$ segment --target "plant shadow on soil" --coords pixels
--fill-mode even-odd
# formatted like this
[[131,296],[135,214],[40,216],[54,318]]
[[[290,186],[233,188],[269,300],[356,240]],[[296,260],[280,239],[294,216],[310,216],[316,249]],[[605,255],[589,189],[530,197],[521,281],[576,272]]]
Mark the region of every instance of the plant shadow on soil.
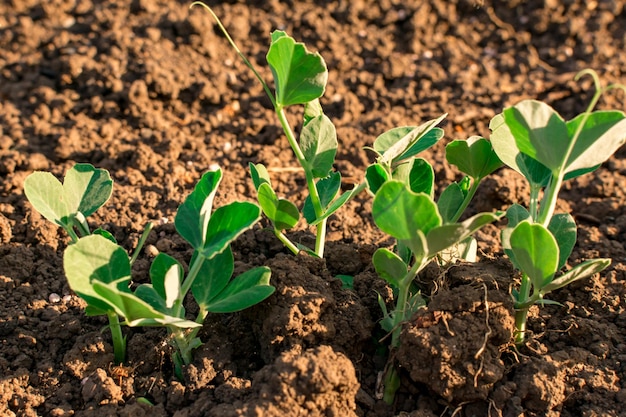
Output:
[[[481,261],[475,265],[459,264],[444,272],[431,265],[419,279],[430,304],[404,326],[402,347],[394,354],[401,367],[402,386],[392,407],[376,399],[377,376],[386,364],[377,293],[391,303],[392,291],[375,274],[370,259],[376,248],[392,243],[372,227],[369,196],[359,196],[330,219],[326,260],[288,254],[271,232],[260,226],[242,236],[234,246],[237,273],[257,265],[270,265],[276,293],[264,303],[234,315],[210,315],[200,335],[205,344],[196,351],[184,384],[174,378],[164,329],[128,329],[128,362],[123,369],[112,366],[113,351],[104,318],[84,316],[85,303],[71,293],[63,275],[62,252],[68,242],[59,230],[33,211],[23,195],[23,181],[32,170],[50,170],[59,177],[75,162],[88,162],[110,170],[116,182],[111,201],[89,221],[106,226],[126,249],[133,249],[147,220],[161,220],[147,242],[186,263],[191,253],[171,224],[176,208],[209,165],[218,163],[226,173],[215,205],[254,195],[247,173],[248,161],[267,164],[278,193],[302,204],[301,181],[294,160],[260,86],[218,33],[210,17],[181,0],[55,1],[44,3],[27,0],[0,3],[0,370],[0,414],[24,416],[381,416],[621,416],[626,402],[626,163],[623,149],[596,172],[566,184],[558,210],[572,212],[579,226],[578,242],[570,261],[572,265],[593,257],[612,257],[613,265],[602,274],[556,292],[553,298],[563,305],[532,309],[529,317],[530,343],[518,351],[510,346],[513,313],[509,292],[516,278],[499,245],[499,224],[478,232]],[[585,108],[589,95],[572,77],[587,66],[601,71],[603,82],[624,82],[626,9],[621,2],[504,1],[331,1],[210,2],[242,48],[268,78],[264,60],[270,31],[280,27],[322,54],[329,66],[329,86],[322,104],[337,127],[340,145],[336,168],[351,181],[359,182],[371,156],[362,150],[382,132],[400,125],[414,125],[448,111],[445,140],[488,134],[487,123],[502,108],[529,97],[546,101],[569,119]],[[501,169],[484,182],[468,214],[504,208],[525,200],[528,188],[517,174]],[[434,165],[440,188],[459,176],[450,167],[440,162]],[[147,279],[150,258],[143,254],[133,269],[137,283]],[[601,103],[602,108],[624,109],[620,97],[609,95]],[[444,161],[444,142],[425,155],[430,161]],[[354,275],[354,289],[342,289],[339,274]],[[297,230],[289,236],[310,245],[309,231]]]

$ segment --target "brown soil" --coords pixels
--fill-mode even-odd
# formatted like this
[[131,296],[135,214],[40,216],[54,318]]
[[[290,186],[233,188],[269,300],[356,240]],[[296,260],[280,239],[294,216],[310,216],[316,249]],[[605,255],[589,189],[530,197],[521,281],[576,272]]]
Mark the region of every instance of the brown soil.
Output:
[[[0,3],[0,414],[10,416],[396,416],[626,416],[626,166],[624,149],[595,173],[566,184],[559,210],[573,212],[580,229],[571,264],[593,257],[612,257],[612,267],[597,276],[556,292],[553,298],[564,305],[532,309],[529,326],[533,336],[527,347],[516,352],[511,345],[513,311],[508,293],[516,275],[500,251],[497,225],[478,233],[482,259],[477,265],[458,265],[445,272],[431,267],[420,279],[432,300],[406,327],[397,359],[402,366],[402,385],[393,408],[376,399],[376,380],[386,361],[376,291],[390,302],[390,289],[374,274],[370,259],[376,247],[391,244],[371,223],[371,200],[364,192],[330,219],[327,260],[291,256],[262,225],[245,235],[234,247],[238,270],[268,264],[277,293],[262,304],[239,314],[210,316],[200,336],[204,341],[182,383],[173,376],[163,329],[127,329],[129,367],[121,378],[112,365],[112,349],[103,318],[84,316],[84,303],[71,293],[63,275],[62,254],[69,239],[34,211],[23,196],[23,180],[34,170],[48,170],[60,177],[76,161],[109,169],[116,182],[113,199],[90,220],[109,229],[126,249],[134,248],[146,221],[164,219],[149,239],[160,250],[188,260],[189,250],[171,225],[176,209],[204,171],[217,164],[226,171],[217,205],[236,199],[252,200],[253,188],[246,171],[250,161],[267,164],[279,194],[303,202],[303,181],[290,150],[260,85],[233,52],[207,13],[185,1],[8,0]],[[621,1],[518,1],[438,0],[422,1],[230,1],[209,1],[241,47],[269,80],[265,57],[271,31],[280,27],[322,54],[331,72],[323,106],[337,127],[340,143],[336,167],[348,179],[346,186],[360,181],[371,158],[363,149],[379,134],[398,125],[414,125],[447,112],[445,140],[487,134],[490,117],[525,97],[545,100],[569,119],[584,109],[590,97],[590,83],[574,84],[573,74],[586,67],[597,69],[605,82],[626,81],[626,9]],[[489,211],[525,201],[527,189],[520,176],[503,168],[484,182],[470,211]],[[456,172],[444,163],[443,143],[425,154],[434,164],[441,185],[457,178]],[[135,265],[137,281],[146,278],[150,259],[146,254]],[[599,106],[622,109],[621,97],[609,94]],[[343,290],[337,274],[355,276],[354,290]],[[290,236],[306,244],[312,235],[302,228]],[[141,405],[139,397],[148,398],[155,406]]]

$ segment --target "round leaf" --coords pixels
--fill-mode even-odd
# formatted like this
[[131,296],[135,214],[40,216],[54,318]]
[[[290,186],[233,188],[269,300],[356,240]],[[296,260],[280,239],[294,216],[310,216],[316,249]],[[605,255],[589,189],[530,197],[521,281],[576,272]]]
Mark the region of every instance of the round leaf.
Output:
[[511,249],[514,254],[516,261],[523,273],[527,274],[530,279],[536,291],[540,291],[543,287],[551,282],[557,270],[559,258],[559,249],[556,241],[554,237],[547,228],[540,224],[532,224],[528,222],[522,222],[516,226],[510,236],[510,241]]
[[272,41],[267,56],[267,61],[274,77],[276,89],[276,101],[279,106],[283,107],[295,104],[304,104],[323,96],[328,76],[328,72],[324,61],[318,53],[312,53],[308,51],[303,43],[298,43],[284,32],[275,30],[272,34]]

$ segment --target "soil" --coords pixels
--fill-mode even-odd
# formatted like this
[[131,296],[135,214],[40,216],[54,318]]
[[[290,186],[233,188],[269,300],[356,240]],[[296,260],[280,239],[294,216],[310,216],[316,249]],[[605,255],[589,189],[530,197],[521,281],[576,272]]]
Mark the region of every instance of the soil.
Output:
[[[392,292],[374,272],[370,258],[377,247],[392,245],[390,239],[376,231],[370,216],[371,198],[364,192],[330,219],[326,260],[289,254],[263,223],[239,239],[234,247],[238,272],[257,265],[271,266],[276,293],[263,303],[239,314],[210,315],[200,335],[204,342],[181,382],[174,376],[164,329],[127,329],[128,360],[124,368],[114,368],[111,342],[103,317],[85,317],[83,302],[71,292],[63,274],[62,255],[69,238],[34,211],[23,195],[23,181],[33,170],[48,170],[60,177],[77,161],[108,169],[115,181],[114,197],[89,220],[107,229],[131,251],[148,220],[159,222],[147,243],[188,262],[190,250],[171,225],[175,211],[204,171],[219,165],[226,173],[215,205],[254,198],[253,187],[246,171],[249,161],[267,164],[279,195],[302,204],[304,180],[261,87],[227,43],[208,14],[184,1],[11,0],[0,3],[0,412],[3,416],[415,416],[626,416],[626,149],[622,149],[596,172],[567,183],[557,210],[573,212],[580,229],[570,265],[595,257],[612,257],[612,266],[598,275],[552,294],[563,305],[532,308],[529,320],[530,340],[523,349],[512,348],[513,312],[509,292],[517,277],[500,249],[497,224],[477,233],[481,260],[475,264],[458,264],[445,271],[431,266],[419,279],[430,304],[404,325],[402,346],[396,353],[403,382],[392,407],[377,398],[377,378],[385,365],[385,340],[376,293],[391,302]],[[373,156],[362,149],[390,127],[419,124],[447,112],[445,140],[424,155],[435,165],[439,188],[460,176],[444,162],[444,145],[452,139],[489,134],[488,121],[505,107],[528,97],[546,101],[569,119],[585,109],[593,91],[590,81],[572,81],[579,69],[594,68],[606,82],[626,81],[626,8],[622,1],[564,1],[394,0],[240,1],[209,1],[241,48],[268,80],[272,78],[264,60],[271,30],[282,29],[322,54],[329,66],[329,84],[321,105],[337,127],[340,145],[335,168],[343,174],[347,190],[360,181]],[[511,203],[525,203],[528,190],[520,175],[503,168],[484,181],[469,213],[506,209]],[[134,268],[136,282],[146,280],[151,256],[143,253]],[[598,107],[623,109],[623,93],[604,96]],[[311,242],[312,232],[301,224],[289,237],[304,243]],[[342,289],[339,274],[355,276],[353,290]]]

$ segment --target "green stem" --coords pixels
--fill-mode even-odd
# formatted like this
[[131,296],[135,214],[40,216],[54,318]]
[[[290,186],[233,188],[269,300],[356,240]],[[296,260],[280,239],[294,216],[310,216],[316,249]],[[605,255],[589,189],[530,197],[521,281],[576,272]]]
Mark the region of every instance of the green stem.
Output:
[[[277,116],[289,143],[299,163],[304,170],[308,189],[314,211],[317,218],[320,218],[324,212],[316,185],[314,176],[308,166],[309,165],[301,149],[289,124],[283,107],[277,105],[276,110]],[[324,219],[317,227],[316,242],[316,247],[315,252],[322,259],[325,245],[326,222]]]
[[395,398],[395,394],[400,385],[399,376],[393,357],[393,353],[400,345],[400,339],[402,328],[402,323],[409,319],[407,315],[409,292],[410,286],[412,282],[423,267],[425,263],[423,260],[419,262],[416,261],[404,278],[400,282],[398,288],[398,297],[393,315],[393,323],[392,337],[389,349],[391,353],[384,375],[384,384],[383,399],[388,404],[393,404]]
[[528,311],[528,307],[516,309],[515,314],[515,329],[516,327],[515,337],[514,341],[517,346],[520,346],[524,344],[526,335],[526,328]]
[[198,255],[193,262],[187,275],[182,284],[180,293],[178,297],[175,301],[173,307],[173,315],[176,317],[181,318],[182,310],[182,306],[184,299],[189,291],[201,268],[206,258],[199,254]]
[[120,364],[125,361],[126,347],[126,338],[123,336],[119,320],[119,316],[115,312],[111,311],[107,311],[107,315],[109,322],[109,326],[111,333],[114,351],[114,359],[116,364]]
[[577,75],[577,80],[582,74],[587,73],[593,75],[596,91],[589,104],[585,112],[581,122],[578,126],[571,140],[563,158],[562,163],[558,170],[552,173],[552,178],[541,203],[539,218],[540,223],[547,227],[553,215],[555,209],[559,191],[563,182],[568,161],[588,119],[604,91],[601,87],[600,83],[595,73],[587,72],[583,71]]
[[525,340],[526,324],[528,310],[531,304],[529,304],[530,299],[531,281],[527,274],[523,274],[521,279],[520,290],[515,305],[515,327],[516,325],[515,343],[519,345],[523,344]]
[[541,190],[541,186],[531,182],[530,198],[529,207],[529,213],[534,223],[537,219],[538,215],[538,211],[539,193]]
[[293,253],[296,255],[300,252],[299,248],[284,235],[281,230],[275,229],[274,228],[274,233],[277,237],[283,244],[286,247]]
[[149,221],[147,225],[146,225],[135,250],[130,259],[130,264],[133,265],[137,258],[149,235],[149,234],[153,227],[153,223]]
[[465,197],[463,202],[455,214],[450,221],[450,223],[456,223],[462,215],[466,209],[473,198],[475,194],[482,179],[478,178],[476,179],[472,178],[472,185],[468,191]]
[[256,69],[252,64],[241,51],[236,44],[218,17],[210,7],[199,1],[191,3],[190,8],[198,5],[203,7],[212,15],[221,31],[225,36],[230,44],[236,52],[244,62],[246,66],[250,69],[262,85],[268,97],[276,109],[276,102],[274,97],[270,89]]

